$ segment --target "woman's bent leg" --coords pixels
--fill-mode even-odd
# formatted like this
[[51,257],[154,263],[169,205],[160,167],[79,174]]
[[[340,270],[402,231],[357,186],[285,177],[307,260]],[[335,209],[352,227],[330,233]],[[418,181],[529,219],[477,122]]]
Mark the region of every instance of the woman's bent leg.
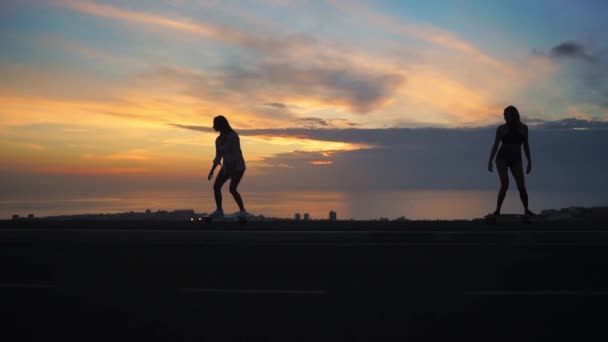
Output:
[[216,205],[216,207],[218,211],[223,211],[222,204],[222,199],[221,188],[223,185],[228,179],[228,178],[223,171],[224,170],[220,170],[214,183],[213,190],[214,190],[214,194]]

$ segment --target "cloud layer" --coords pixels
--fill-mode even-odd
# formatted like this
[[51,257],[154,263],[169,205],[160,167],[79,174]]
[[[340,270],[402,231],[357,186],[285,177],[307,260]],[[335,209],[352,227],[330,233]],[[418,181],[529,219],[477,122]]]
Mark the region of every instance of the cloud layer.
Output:
[[[250,187],[280,190],[297,188],[306,189],[358,190],[381,189],[482,189],[495,187],[497,183],[496,175],[487,173],[486,167],[495,130],[492,126],[483,128],[455,129],[421,128],[415,129],[287,129],[239,130],[240,136],[275,136],[326,141],[339,141],[367,146],[366,148],[347,151],[303,152],[280,153],[252,165],[262,170],[259,175],[249,181]],[[556,121],[535,121],[530,126],[530,135],[534,172],[529,179],[530,186],[538,190],[589,191],[608,191],[608,182],[603,174],[604,167],[608,167],[608,161],[596,157],[603,152],[603,141],[608,138],[608,122],[573,118]],[[203,127],[181,127],[192,130],[208,131]],[[248,153],[246,144],[243,148]]]

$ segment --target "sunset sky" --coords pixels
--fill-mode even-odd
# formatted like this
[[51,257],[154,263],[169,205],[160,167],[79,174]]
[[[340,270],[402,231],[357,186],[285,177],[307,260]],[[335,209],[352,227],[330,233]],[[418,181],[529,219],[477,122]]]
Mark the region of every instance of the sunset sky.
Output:
[[[570,182],[571,189],[581,185],[608,190],[608,184],[598,168],[604,166],[608,113],[608,1],[543,1],[312,1],[266,0],[247,1],[181,0],[164,1],[12,0],[0,2],[0,188],[14,192],[32,185],[32,178],[48,185],[61,179],[89,181],[147,179],[168,184],[205,177],[213,159],[215,133],[210,130],[214,115],[224,114],[241,137],[249,187],[286,188],[290,186],[356,188],[363,183],[371,187],[472,188],[496,185],[496,177],[484,170],[495,128],[502,120],[503,107],[516,104],[531,127],[532,152],[539,158],[537,185],[549,187]],[[571,152],[564,159],[554,149]],[[571,183],[585,172],[585,179]]]

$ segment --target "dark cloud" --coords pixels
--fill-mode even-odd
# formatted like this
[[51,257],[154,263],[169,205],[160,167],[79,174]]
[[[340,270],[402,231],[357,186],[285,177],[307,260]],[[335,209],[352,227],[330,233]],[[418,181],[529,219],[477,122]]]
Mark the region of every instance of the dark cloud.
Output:
[[[280,154],[265,159],[264,165],[270,165],[263,174],[248,181],[248,187],[271,189],[287,188],[347,190],[362,189],[480,189],[495,188],[498,183],[497,176],[487,172],[486,167],[496,127],[481,127],[461,129],[419,128],[365,129],[307,129],[303,128],[279,129],[238,130],[242,136],[272,135],[364,144],[375,147],[352,151],[336,151],[330,154],[315,152],[299,152]],[[556,121],[526,120],[530,124],[530,139],[535,172],[528,178],[529,187],[534,190],[591,191],[608,191],[608,180],[605,176],[605,171],[608,167],[608,158],[602,158],[608,137],[608,121],[571,118]],[[332,161],[332,165],[320,166],[312,165],[310,161]],[[183,128],[209,131],[196,127],[175,125]],[[247,147],[244,143],[243,150],[247,155]]]
[[[147,82],[151,79],[161,82],[168,80],[182,85],[184,94],[201,98],[250,103],[252,99],[262,99],[272,93],[275,98],[288,97],[309,98],[330,106],[346,107],[356,113],[365,113],[375,110],[392,97],[404,78],[397,74],[364,71],[343,61],[340,66],[324,65],[301,67],[285,63],[268,63],[252,64],[246,67],[238,66],[225,67],[219,72],[208,74],[166,66],[162,66],[140,74],[137,78]],[[264,106],[287,111],[287,107],[281,102],[264,103]]]
[[[326,141],[336,141],[377,146],[417,146],[418,142],[426,140],[425,136],[444,137],[455,135],[474,136],[487,131],[493,132],[496,128],[492,127],[464,128],[397,128],[375,129],[347,128],[318,128],[320,129],[302,127],[298,128],[238,129],[239,134],[243,136],[274,136],[303,138]],[[593,131],[603,131],[608,130],[608,120],[594,120],[578,118],[567,118],[559,120],[547,120],[532,118],[528,118],[523,121],[529,124],[534,131],[569,131],[582,128]],[[205,132],[213,132],[211,128],[200,126],[169,124],[175,127]],[[321,122],[328,121],[320,118],[303,118],[314,121],[318,120]]]
[[264,105],[275,108],[284,109],[288,107],[285,104],[276,102],[274,102],[272,103],[264,103]]
[[563,129],[568,130],[577,129],[600,130],[608,130],[608,121],[598,120],[593,120],[578,118],[567,118],[562,120],[550,121],[541,121],[539,125],[535,128],[547,130]]
[[359,123],[349,121],[351,120],[345,119],[334,119],[331,121],[337,123],[350,127],[354,127],[361,126],[361,124]]
[[[497,187],[497,176],[487,172],[486,167],[496,127],[481,127],[461,129],[421,128],[365,129],[307,129],[303,128],[279,129],[238,130],[242,136],[272,135],[364,144],[375,147],[353,151],[336,151],[331,154],[315,152],[299,152],[279,154],[266,159],[263,164],[271,166],[262,174],[249,181],[248,186],[264,188],[287,188],[349,190],[358,189],[484,189]],[[605,153],[605,143],[608,139],[608,121],[569,118],[555,121],[532,119],[525,120],[530,124],[530,141],[535,172],[528,178],[529,188],[536,190],[550,190],[575,191],[579,190],[608,191],[608,180],[605,176],[605,171],[608,167],[608,159],[599,157]],[[332,161],[332,165],[320,166],[312,165],[310,161]],[[208,128],[174,125],[183,128],[199,130],[209,132]]]
[[169,126],[173,126],[173,127],[185,129],[198,131],[207,133],[211,133],[214,132],[213,128],[200,126],[185,125],[177,124],[169,124]]
[[306,129],[338,129],[353,128],[359,126],[360,124],[352,122],[347,119],[338,119],[340,118],[325,119],[318,117],[305,117],[294,119],[298,123],[298,127]]
[[[303,138],[326,141],[337,141],[353,143],[368,143],[373,145],[384,144],[392,145],[404,142],[409,143],[414,143],[418,137],[421,137],[428,133],[432,133],[442,131],[451,131],[433,128],[423,129],[395,128],[389,129],[357,129],[353,128],[339,129],[332,128],[324,129],[303,128],[280,128],[276,129],[272,128],[264,129],[238,129],[240,136],[274,136]],[[205,132],[209,132],[212,130],[208,127],[174,124],[169,124],[174,127]]]
[[543,119],[537,118],[531,118],[524,115],[522,115],[522,121],[530,125],[537,125],[545,123],[549,121]]
[[569,58],[582,59],[588,61],[594,61],[593,57],[581,43],[574,41],[567,41],[559,44],[555,46],[551,49],[551,56],[557,58]]
[[[357,140],[364,140],[368,143],[378,143],[377,148],[348,151],[338,151],[329,155],[316,152],[298,152],[276,155],[264,161],[271,166],[284,165],[290,166],[279,172],[268,172],[249,182],[251,186],[272,187],[280,183],[287,187],[297,187],[305,189],[363,190],[380,189],[492,189],[498,186],[497,175],[487,172],[486,167],[495,131],[494,127],[472,129],[425,129],[367,130]],[[566,121],[561,125],[550,125],[540,128],[531,128],[530,137],[534,169],[532,174],[527,179],[530,191],[608,191],[608,180],[604,174],[608,164],[608,158],[597,158],[602,154],[608,135],[608,129],[572,130],[573,122]],[[311,160],[332,161],[330,166],[316,166],[311,164]],[[341,132],[332,132],[332,139],[348,136]],[[597,123],[594,127],[603,126]],[[314,133],[310,136],[321,135]]]
[[608,129],[608,120],[590,119],[578,117],[576,118],[566,118],[558,120],[548,120],[537,118],[529,118],[525,117],[521,120],[536,130],[561,130],[584,129],[603,130]]
[[329,122],[328,121],[321,118],[311,117],[305,117],[307,118],[303,118],[296,120],[305,128],[314,128],[325,127],[329,126]]
[[[205,74],[168,67],[162,67],[152,73],[158,76],[177,79],[184,83],[188,94],[205,98],[213,97],[228,98],[239,101],[245,98],[249,101],[253,98],[267,100],[268,93],[280,100],[280,97],[291,97],[310,98],[330,106],[346,107],[356,113],[368,113],[378,108],[391,97],[396,89],[403,81],[403,76],[397,73],[385,72],[363,67],[349,60],[348,54],[324,43],[305,33],[296,33],[272,35],[260,35],[234,31],[224,27],[218,27],[217,31],[225,40],[244,49],[243,53],[225,60],[224,64],[213,68],[219,72]],[[278,101],[269,104],[282,104]]]
[[[211,68],[214,72],[196,72],[169,67],[161,67],[148,73],[157,77],[177,80],[183,84],[185,93],[207,99],[228,100],[239,102],[257,100],[272,108],[281,108],[283,98],[299,98],[315,100],[329,106],[346,108],[356,113],[367,113],[377,109],[393,96],[396,90],[404,81],[404,77],[399,73],[375,70],[352,61],[347,53],[333,44],[328,45],[306,33],[297,32],[288,34],[266,35],[257,35],[247,32],[238,32],[222,27],[216,29],[226,41],[242,48],[242,53],[231,56],[218,65]],[[272,102],[268,102],[268,95],[273,95]]]
[[402,76],[397,74],[366,72],[344,62],[341,66],[323,65],[304,67],[299,67],[285,63],[263,63],[245,68],[233,66],[225,70],[220,80],[223,84],[224,88],[246,93],[262,94],[277,94],[274,96],[296,96],[309,97],[330,105],[345,106],[357,113],[367,113],[381,106],[383,102],[391,98],[395,90],[404,80]]

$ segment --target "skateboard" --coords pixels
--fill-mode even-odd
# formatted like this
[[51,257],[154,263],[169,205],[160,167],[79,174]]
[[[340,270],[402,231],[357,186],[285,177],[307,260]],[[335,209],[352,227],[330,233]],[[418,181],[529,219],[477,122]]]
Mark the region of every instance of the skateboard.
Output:
[[497,215],[489,214],[484,217],[486,224],[494,225],[499,224],[529,224],[533,220],[531,216],[526,215],[510,214],[503,214]]
[[237,222],[242,225],[247,223],[247,217],[244,217],[233,214],[229,214],[222,217],[203,216],[202,218],[202,222],[206,224],[210,224],[214,222]]

